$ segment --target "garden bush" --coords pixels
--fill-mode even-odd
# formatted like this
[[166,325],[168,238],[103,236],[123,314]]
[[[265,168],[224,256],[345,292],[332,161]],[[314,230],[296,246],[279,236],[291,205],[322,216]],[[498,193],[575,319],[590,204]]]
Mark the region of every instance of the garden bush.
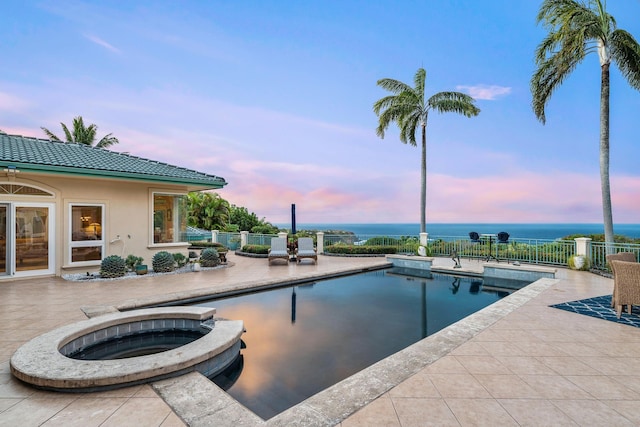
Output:
[[174,270],[174,266],[175,262],[173,255],[166,251],[160,251],[153,256],[152,261],[153,272],[170,272]]
[[397,253],[397,248],[394,246],[381,246],[359,245],[348,245],[339,243],[329,246],[325,248],[325,252],[330,253],[339,254],[362,255],[389,254],[393,254]]
[[209,248],[205,248],[202,252],[200,258],[200,264],[204,267],[214,267],[220,264],[220,260],[219,255],[216,249],[211,247]]
[[110,255],[102,260],[101,265],[100,272],[100,276],[104,278],[112,278],[121,277],[125,275],[127,270],[127,266],[124,259],[117,255]]
[[265,255],[269,253],[270,245],[260,245],[252,244],[250,245],[246,245],[242,247],[241,251],[247,253],[257,254],[261,254]]

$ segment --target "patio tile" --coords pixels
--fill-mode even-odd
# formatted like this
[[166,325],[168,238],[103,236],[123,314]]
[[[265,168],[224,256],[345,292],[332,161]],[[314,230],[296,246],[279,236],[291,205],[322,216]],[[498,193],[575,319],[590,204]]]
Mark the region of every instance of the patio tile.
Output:
[[516,421],[520,426],[527,427],[562,427],[579,426],[570,417],[547,400],[535,399],[499,399],[499,402]]
[[519,426],[514,419],[498,402],[493,399],[457,399],[449,398],[445,400],[461,426],[490,426],[494,427],[511,426]]
[[475,377],[469,374],[428,374],[428,376],[440,394],[441,395],[446,398],[487,398],[491,397],[487,390],[481,385]]
[[418,399],[408,398],[394,398],[392,400],[400,422],[402,427],[427,427],[431,426],[438,427],[459,427],[460,424],[444,400],[440,399],[432,399],[422,398]]
[[375,400],[345,420],[341,424],[342,427],[370,427],[379,426],[400,427],[401,425],[391,399],[386,395]]
[[592,368],[578,359],[573,357],[551,357],[543,356],[538,358],[543,364],[554,370],[557,374],[564,375],[598,375],[600,372]]
[[553,400],[552,403],[570,417],[578,424],[582,426],[614,426],[619,427],[634,426],[634,423],[604,403],[596,400]]
[[75,398],[68,397],[66,398],[47,398],[43,399],[39,398],[29,399],[25,399],[14,405],[0,414],[0,427],[31,426],[38,426],[43,424],[68,405]]
[[598,399],[602,399],[613,400],[617,399],[628,400],[640,400],[640,395],[616,380],[606,376],[566,376],[567,379],[575,384]]
[[141,427],[150,427],[159,426],[168,416],[173,411],[160,397],[153,399],[148,398],[140,399],[133,398],[128,400],[121,406],[101,424],[101,427],[120,427],[126,425]]
[[431,381],[426,373],[426,369],[409,378],[390,390],[388,393],[391,398],[437,398],[441,397],[439,393]]
[[602,402],[613,409],[636,425],[640,425],[640,401],[634,400],[603,400]]
[[456,356],[456,360],[471,374],[504,374],[511,373],[511,371],[495,357],[491,356]]
[[541,395],[516,375],[474,375],[475,377],[493,397],[497,399],[504,398],[540,398]]
[[102,398],[81,398],[72,402],[57,413],[41,426],[46,427],[60,426],[71,427],[82,427],[99,426],[120,407],[125,403],[126,398],[112,398],[108,399]]
[[572,382],[562,376],[556,375],[521,375],[520,377],[532,388],[538,392],[541,397],[548,399],[594,399],[594,397]]
[[537,358],[529,356],[495,356],[499,361],[512,372],[516,374],[545,375],[554,375],[556,372],[544,364]]
[[425,371],[431,373],[443,374],[450,373],[469,373],[459,361],[457,357],[450,356],[445,356],[439,359],[425,368]]

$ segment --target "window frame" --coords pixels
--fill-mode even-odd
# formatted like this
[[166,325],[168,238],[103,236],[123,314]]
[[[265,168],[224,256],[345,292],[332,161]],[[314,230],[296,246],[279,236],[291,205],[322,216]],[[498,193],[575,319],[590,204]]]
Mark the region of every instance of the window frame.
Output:
[[[101,265],[101,261],[106,255],[106,243],[105,236],[107,235],[105,231],[106,225],[106,203],[68,202],[68,221],[67,246],[68,266],[90,266]],[[83,240],[73,241],[73,207],[101,207],[101,238],[94,240]],[[99,260],[79,261],[73,261],[73,248],[99,247],[101,251],[101,256]]]
[[[166,191],[154,189],[150,191],[150,205],[149,228],[149,247],[159,247],[182,246],[189,243],[186,240],[186,228],[187,224],[186,213],[186,206],[185,207],[185,218],[182,219],[180,211],[176,206],[175,198],[181,197],[186,205],[186,203],[187,194],[182,192]],[[170,196],[174,198],[172,206],[166,209],[170,212],[171,220],[174,224],[173,228],[175,232],[175,224],[179,224],[181,220],[184,220],[185,224],[184,235],[184,241],[176,240],[175,234],[172,242],[155,242],[155,215],[156,211],[155,206],[155,196]],[[178,235],[180,235],[180,230],[178,229]]]

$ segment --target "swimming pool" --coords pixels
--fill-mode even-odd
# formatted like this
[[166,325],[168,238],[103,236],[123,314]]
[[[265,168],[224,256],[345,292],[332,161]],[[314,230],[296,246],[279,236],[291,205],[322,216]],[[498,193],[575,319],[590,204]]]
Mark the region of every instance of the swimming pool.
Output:
[[213,380],[242,404],[264,419],[268,419],[335,383],[489,305],[528,283],[515,281],[495,283],[484,282],[478,278],[428,273],[423,277],[407,275],[407,270],[387,269],[301,285],[206,302],[197,305],[217,308],[217,317],[243,320],[246,330],[243,338],[242,360],[232,369]]

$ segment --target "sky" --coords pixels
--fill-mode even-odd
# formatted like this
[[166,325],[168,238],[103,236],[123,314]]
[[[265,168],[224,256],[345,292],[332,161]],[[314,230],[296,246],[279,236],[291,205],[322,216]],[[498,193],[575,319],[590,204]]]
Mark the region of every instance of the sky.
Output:
[[[7,133],[44,138],[43,126],[62,137],[61,122],[70,125],[76,115],[98,126],[98,139],[110,132],[121,142],[111,149],[223,177],[229,184],[218,192],[221,197],[273,223],[287,223],[294,202],[298,223],[418,223],[420,219],[420,148],[401,143],[394,124],[382,139],[375,134],[378,120],[371,106],[388,93],[375,84],[383,77],[410,83],[420,66],[427,70],[426,96],[453,89],[473,96],[482,112],[475,118],[432,112],[427,127],[427,223],[602,223],[599,163],[599,118],[600,68],[596,54],[589,55],[553,94],[546,110],[547,124],[539,123],[532,110],[529,83],[535,67],[534,52],[546,32],[535,20],[541,0],[324,1],[161,1],[51,1],[5,0],[0,15],[0,129]],[[610,173],[614,223],[640,223],[640,142],[636,126],[640,111],[640,92],[631,88],[615,67],[611,68]],[[640,40],[640,0],[610,0],[606,6],[619,25]]]

